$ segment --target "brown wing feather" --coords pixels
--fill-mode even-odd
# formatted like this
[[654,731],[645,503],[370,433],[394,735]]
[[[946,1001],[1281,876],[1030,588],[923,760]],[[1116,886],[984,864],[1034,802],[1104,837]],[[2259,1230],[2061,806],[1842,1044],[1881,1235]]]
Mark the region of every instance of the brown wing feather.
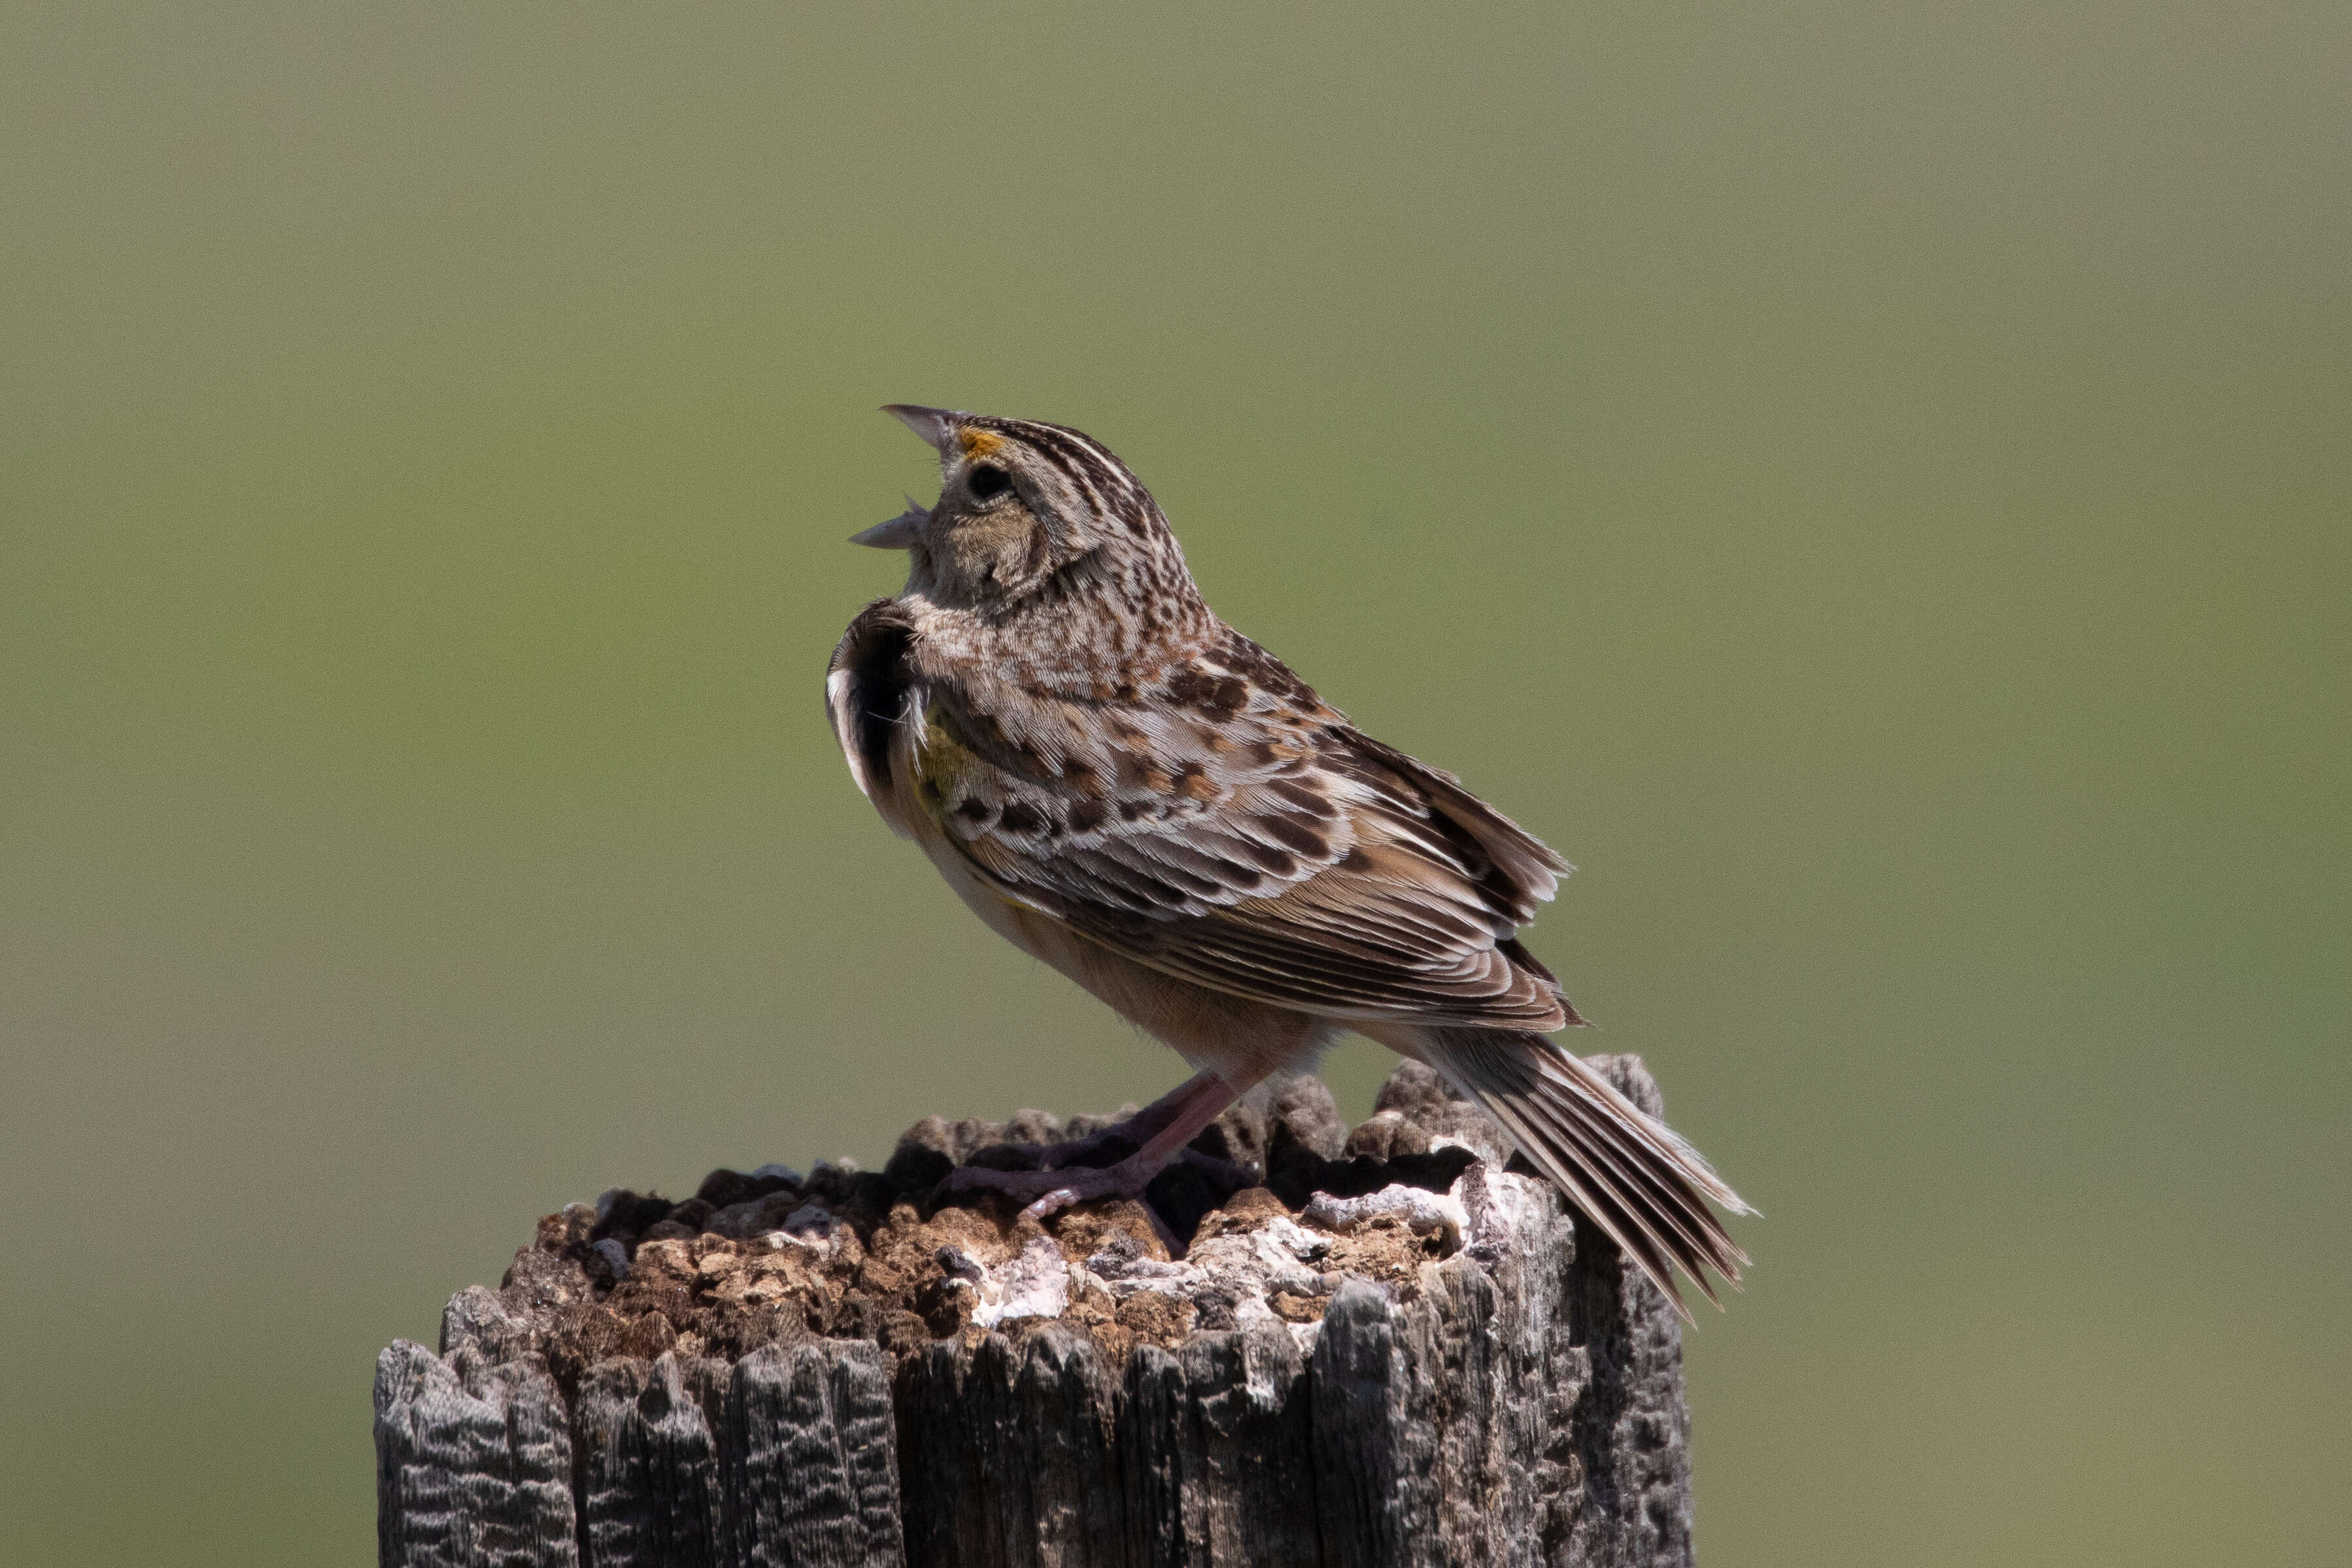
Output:
[[1512,939],[1568,868],[1552,852],[1444,775],[1360,733],[1251,644],[1245,657],[1210,660],[1170,678],[1166,690],[1083,704],[969,679],[924,683],[908,752],[927,805],[971,863],[1005,895],[1058,917],[1089,938],[1157,969],[1224,991],[1339,1019],[1401,1019],[1551,1029],[1577,1020],[1551,975]]

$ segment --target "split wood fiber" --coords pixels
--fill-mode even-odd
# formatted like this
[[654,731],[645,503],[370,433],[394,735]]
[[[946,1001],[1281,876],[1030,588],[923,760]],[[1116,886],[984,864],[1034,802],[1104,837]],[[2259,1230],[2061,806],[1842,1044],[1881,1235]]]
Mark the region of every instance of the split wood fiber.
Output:
[[[980,1283],[932,1290],[930,1328],[908,1310],[837,1305],[830,1329],[866,1324],[872,1333],[784,1332],[740,1354],[705,1353],[720,1342],[641,1319],[600,1353],[583,1352],[557,1326],[594,1318],[614,1288],[594,1268],[628,1247],[573,1240],[571,1258],[526,1248],[500,1293],[474,1289],[452,1300],[440,1354],[403,1341],[379,1357],[375,1393],[381,1562],[389,1568],[1055,1568],[1512,1564],[1625,1568],[1692,1563],[1691,1481],[1677,1318],[1660,1294],[1538,1181],[1502,1172],[1503,1149],[1413,1063],[1383,1091],[1381,1114],[1348,1134],[1296,1085],[1255,1135],[1227,1130],[1292,1202],[1233,1195],[1202,1223],[1192,1268],[1137,1258],[1130,1242],[1068,1265],[1072,1303],[1097,1286],[1181,1308],[1189,1331],[1157,1333],[1009,1305],[1015,1270],[1064,1268],[1050,1250],[977,1270]],[[1311,1192],[1350,1186],[1356,1210],[1421,1195],[1370,1222],[1426,1256],[1370,1276],[1296,1264],[1251,1228],[1264,1224],[1303,1256],[1354,1211]],[[1595,1058],[1636,1103],[1659,1111],[1657,1091],[1635,1058]],[[772,1200],[808,1236],[827,1189],[814,1177]],[[859,1179],[905,1225],[916,1212],[875,1176]],[[1274,1274],[1252,1286],[1248,1247],[1273,1258]],[[1372,1256],[1338,1247],[1310,1263]]]

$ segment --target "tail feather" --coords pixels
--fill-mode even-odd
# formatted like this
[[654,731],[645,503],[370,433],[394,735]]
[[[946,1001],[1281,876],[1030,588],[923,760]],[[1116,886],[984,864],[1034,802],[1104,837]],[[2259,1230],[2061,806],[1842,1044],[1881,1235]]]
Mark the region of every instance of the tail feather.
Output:
[[1493,1115],[1522,1152],[1633,1259],[1687,1318],[1673,1273],[1678,1266],[1710,1300],[1720,1301],[1706,1274],[1711,1270],[1737,1288],[1740,1266],[1749,1261],[1708,1206],[1708,1199],[1735,1214],[1753,1213],[1685,1141],[1631,1101],[1589,1065],[1543,1036],[1517,1030],[1427,1026],[1415,1031],[1411,1043],[1417,1053],[1456,1089]]

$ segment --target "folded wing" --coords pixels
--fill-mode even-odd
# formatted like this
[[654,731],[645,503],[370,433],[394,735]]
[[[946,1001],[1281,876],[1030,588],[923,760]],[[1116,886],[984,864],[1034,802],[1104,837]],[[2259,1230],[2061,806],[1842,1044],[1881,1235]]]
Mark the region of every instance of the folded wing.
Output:
[[1554,979],[1514,938],[1569,868],[1554,853],[1444,774],[1361,734],[1258,649],[1236,637],[1239,648],[1171,677],[1164,690],[1084,702],[971,686],[921,691],[903,744],[926,806],[982,876],[1006,897],[1056,916],[1089,938],[1155,968],[1213,988],[1342,1020],[1408,1019],[1549,1030],[1578,1021]]

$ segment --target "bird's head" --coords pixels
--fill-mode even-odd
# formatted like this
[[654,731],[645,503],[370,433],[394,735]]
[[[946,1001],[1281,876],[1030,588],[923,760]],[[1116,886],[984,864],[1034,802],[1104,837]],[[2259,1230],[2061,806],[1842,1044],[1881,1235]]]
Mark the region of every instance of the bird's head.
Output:
[[1093,439],[1064,426],[908,405],[885,407],[938,451],[941,468],[940,498],[928,508],[911,500],[906,512],[853,537],[853,542],[910,552],[909,588],[940,605],[993,617],[1053,601],[1109,590],[1129,598],[1173,595],[1191,601],[1194,594],[1177,543],[1154,500],[1122,462]]

